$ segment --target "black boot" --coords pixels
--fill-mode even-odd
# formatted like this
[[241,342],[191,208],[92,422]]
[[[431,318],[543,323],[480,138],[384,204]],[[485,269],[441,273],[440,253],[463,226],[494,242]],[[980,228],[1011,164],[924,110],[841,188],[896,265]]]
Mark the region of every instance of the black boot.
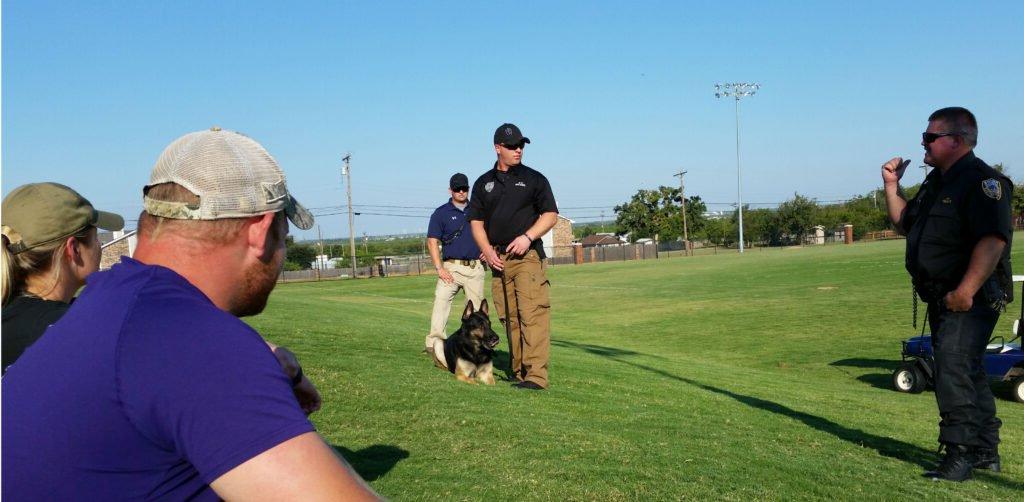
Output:
[[945,444],[946,455],[940,462],[935,470],[925,473],[925,477],[929,477],[935,480],[945,480],[959,482],[970,479],[976,457],[966,446],[951,444]]
[[1000,458],[997,448],[985,448],[977,447],[971,449],[975,457],[973,465],[974,468],[983,469],[988,469],[994,472],[1000,472],[1001,470]]

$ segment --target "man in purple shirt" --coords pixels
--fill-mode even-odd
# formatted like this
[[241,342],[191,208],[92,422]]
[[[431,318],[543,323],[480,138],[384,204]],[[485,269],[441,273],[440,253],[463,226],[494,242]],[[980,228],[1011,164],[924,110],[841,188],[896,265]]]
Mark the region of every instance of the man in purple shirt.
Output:
[[312,216],[288,193],[283,173],[261,145],[242,135],[216,128],[185,135],[171,144],[159,158],[144,192],[145,209],[139,218],[139,241],[134,259],[124,258],[109,271],[91,275],[84,291],[67,314],[21,357],[2,380],[3,419],[2,496],[7,500],[124,499],[212,500],[373,499],[375,495],[320,437],[305,416],[272,351],[258,334],[237,318],[262,312],[283,264],[288,220],[304,230],[312,226]]

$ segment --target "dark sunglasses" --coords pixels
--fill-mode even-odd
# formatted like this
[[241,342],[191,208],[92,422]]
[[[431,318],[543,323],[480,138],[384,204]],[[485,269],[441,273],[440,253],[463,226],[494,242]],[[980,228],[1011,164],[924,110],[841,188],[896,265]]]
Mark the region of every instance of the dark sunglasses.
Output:
[[502,144],[503,147],[509,150],[515,150],[524,148],[525,144],[524,143],[520,143],[515,145]]
[[944,133],[937,133],[923,132],[922,135],[922,139],[925,144],[930,144],[932,143],[941,137],[952,136],[957,136],[960,134],[948,132]]
[[452,191],[457,193],[460,192],[468,192],[469,188],[470,187],[455,187],[457,188],[452,188]]

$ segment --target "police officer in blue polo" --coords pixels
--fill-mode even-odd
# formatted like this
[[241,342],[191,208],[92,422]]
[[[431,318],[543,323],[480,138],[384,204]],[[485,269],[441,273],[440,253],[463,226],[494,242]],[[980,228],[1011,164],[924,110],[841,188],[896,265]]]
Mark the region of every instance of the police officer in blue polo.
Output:
[[897,157],[884,164],[881,171],[884,183],[889,217],[896,227],[907,236],[906,266],[918,295],[928,303],[928,318],[931,329],[935,363],[935,394],[940,415],[939,442],[946,452],[936,469],[925,474],[930,478],[957,481],[969,480],[974,467],[1000,471],[1000,460],[997,449],[1001,422],[996,416],[996,407],[983,365],[985,350],[1000,312],[1012,298],[1012,279],[1009,259],[1012,240],[1011,207],[1013,185],[1010,180],[973,154],[979,130],[974,115],[965,108],[951,107],[938,110],[931,115],[921,143],[925,150],[924,162],[934,167],[913,199],[908,202],[902,196],[898,183],[910,161]]
[[475,309],[479,308],[484,298],[484,285],[485,271],[480,259],[480,250],[475,242],[466,217],[469,194],[469,182],[466,174],[456,173],[449,179],[449,201],[436,209],[430,217],[428,229],[427,247],[438,276],[429,333],[425,339],[425,352],[431,353],[435,340],[446,339],[446,325],[450,314],[452,302],[460,289],[464,289],[467,300],[472,301]]

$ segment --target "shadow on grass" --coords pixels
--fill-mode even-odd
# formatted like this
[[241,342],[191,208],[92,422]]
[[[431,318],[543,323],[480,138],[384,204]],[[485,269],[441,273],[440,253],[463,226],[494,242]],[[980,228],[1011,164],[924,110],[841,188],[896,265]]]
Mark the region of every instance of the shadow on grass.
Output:
[[893,376],[890,374],[866,374],[856,377],[856,380],[863,382],[875,388],[896,392],[893,386]]
[[898,360],[879,359],[857,358],[848,358],[829,363],[830,366],[835,366],[861,368],[872,368],[883,369],[891,371],[895,370],[902,362]]
[[[664,359],[663,357],[655,355],[641,353],[629,350],[590,344],[584,344],[560,340],[551,340],[552,345],[582,350],[592,354],[613,359],[624,356],[642,356],[651,358]],[[625,361],[618,361],[628,364],[632,364]]]
[[[884,359],[856,358],[850,358],[834,361],[828,365],[838,367],[848,367],[866,369],[883,369],[889,372],[882,374],[874,373],[861,375],[854,378],[878,389],[892,390],[892,373],[901,363],[901,361]],[[848,375],[852,376],[847,372],[843,371]]]
[[[595,346],[562,341],[551,341],[555,345],[577,348],[606,357],[617,362],[645,370],[658,375],[694,386],[710,392],[725,396],[752,407],[792,418],[814,429],[834,436],[857,446],[872,449],[881,455],[912,464],[927,470],[933,468],[937,459],[934,451],[930,451],[909,443],[847,427],[822,417],[803,412],[769,400],[741,394],[670,373],[661,369],[622,359],[626,355],[647,355],[613,348]],[[995,476],[983,471],[976,471],[985,481],[1013,489],[1024,489],[1024,484]]]
[[400,461],[409,457],[408,451],[391,445],[373,445],[357,451],[351,450],[342,446],[331,445],[334,450],[345,458],[362,478],[369,482],[374,481],[388,472]]

